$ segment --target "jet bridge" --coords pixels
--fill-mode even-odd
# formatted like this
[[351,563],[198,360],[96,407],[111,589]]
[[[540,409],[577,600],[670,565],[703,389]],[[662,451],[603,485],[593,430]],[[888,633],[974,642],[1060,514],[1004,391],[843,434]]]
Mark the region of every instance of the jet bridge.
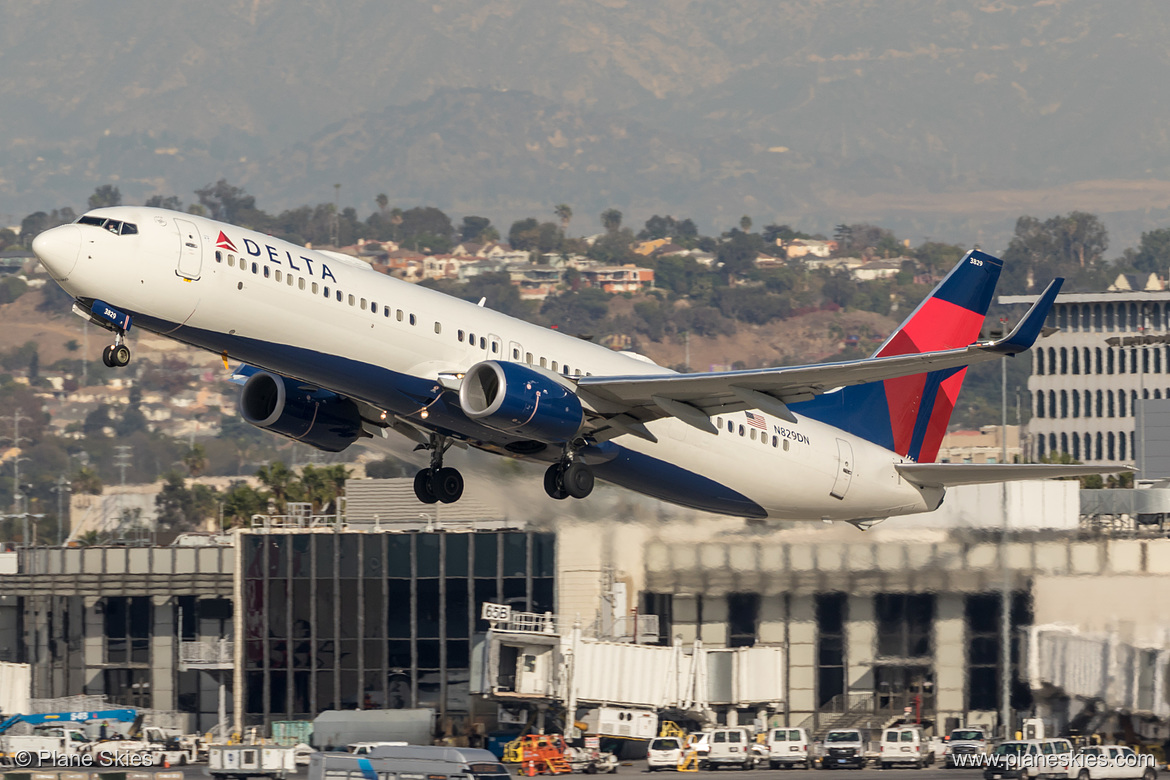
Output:
[[[671,647],[587,636],[578,624],[566,630],[555,616],[513,613],[505,620],[496,622],[473,662],[473,691],[494,700],[513,713],[520,709],[573,711],[575,718],[592,724],[610,721],[611,710],[627,711],[628,716],[615,719],[629,732],[641,731],[642,713],[688,713],[696,720],[711,720],[717,709],[733,710],[746,707],[775,711],[783,704],[785,659],[782,647],[705,648],[699,640],[687,647],[676,641]],[[613,733],[617,736],[646,738],[654,735],[655,717],[648,733]],[[635,634],[658,634],[638,629]]]

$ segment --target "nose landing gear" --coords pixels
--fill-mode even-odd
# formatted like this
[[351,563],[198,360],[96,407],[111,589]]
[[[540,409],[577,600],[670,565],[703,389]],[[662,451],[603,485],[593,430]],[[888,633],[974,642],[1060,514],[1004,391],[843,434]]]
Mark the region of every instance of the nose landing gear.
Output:
[[117,332],[114,344],[104,348],[102,358],[104,364],[108,367],[124,367],[130,362],[131,354],[129,347],[124,342],[124,332]]
[[431,464],[429,468],[421,470],[415,475],[414,488],[417,498],[424,504],[445,503],[453,503],[461,498],[464,488],[464,480],[458,469],[442,466],[443,456],[452,443],[449,438],[436,434],[431,434],[429,445],[419,445],[431,450]]

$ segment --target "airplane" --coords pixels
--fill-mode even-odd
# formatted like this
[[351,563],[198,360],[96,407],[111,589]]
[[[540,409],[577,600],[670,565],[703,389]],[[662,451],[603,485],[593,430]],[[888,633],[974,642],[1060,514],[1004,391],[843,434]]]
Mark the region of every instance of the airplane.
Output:
[[751,519],[846,521],[859,524],[938,508],[948,486],[1101,473],[1101,467],[1054,464],[951,464],[934,462],[969,364],[1018,354],[1033,346],[1063,281],[1055,279],[1011,332],[996,340],[978,340],[1003,261],[978,250],[969,251],[895,332],[868,359],[813,365],[690,374],[673,372],[635,353],[614,351],[597,344],[376,272],[357,258],[302,246],[211,219],[160,209],[121,206],[96,209],[36,236],[31,248],[52,277],[74,298],[73,311],[114,334],[102,357],[108,367],[126,366],[132,359],[125,335],[135,326],[241,363],[231,376],[241,387],[238,412],[252,425],[323,450],[339,452],[361,438],[403,433],[431,456],[413,482],[421,503],[456,502],[464,490],[463,474],[443,462],[451,445],[547,463],[543,488],[552,499],[586,498],[600,479],[676,505]]

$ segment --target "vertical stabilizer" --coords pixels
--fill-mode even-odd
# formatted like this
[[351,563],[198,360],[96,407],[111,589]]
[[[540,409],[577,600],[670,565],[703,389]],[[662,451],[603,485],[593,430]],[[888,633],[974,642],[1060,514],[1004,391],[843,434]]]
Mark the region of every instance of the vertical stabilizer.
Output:
[[[835,426],[881,445],[918,462],[930,462],[935,459],[958,399],[966,368],[961,367],[844,388],[792,407],[793,411]],[[931,293],[873,355],[879,357],[928,352],[965,347],[977,340],[1003,266],[1000,259],[976,250],[964,256]]]

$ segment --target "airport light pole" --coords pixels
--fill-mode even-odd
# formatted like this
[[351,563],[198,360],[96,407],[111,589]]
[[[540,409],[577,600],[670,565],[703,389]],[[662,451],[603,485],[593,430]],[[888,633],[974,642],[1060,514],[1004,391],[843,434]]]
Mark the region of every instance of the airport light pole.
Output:
[[[1000,626],[1001,641],[1000,646],[1001,665],[1000,674],[1000,714],[1004,739],[1011,739],[1011,706],[1010,702],[1012,669],[1011,664],[1011,582],[1007,559],[1009,526],[1008,517],[1007,482],[1001,482],[1002,514],[1003,527],[1000,543],[1000,559],[1002,576],[1000,606],[1001,615]],[[1007,464],[1007,357],[1001,357],[1001,462]],[[1002,330],[1006,332],[1006,318],[1001,318]]]

